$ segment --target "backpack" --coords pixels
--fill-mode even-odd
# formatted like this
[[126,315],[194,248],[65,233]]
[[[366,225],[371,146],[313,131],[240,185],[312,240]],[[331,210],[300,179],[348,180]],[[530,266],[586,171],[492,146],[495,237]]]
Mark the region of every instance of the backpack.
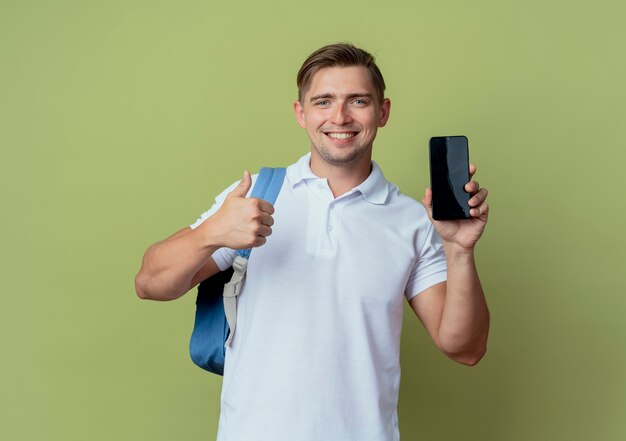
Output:
[[[208,371],[219,375],[223,375],[226,347],[231,344],[236,327],[236,304],[246,272],[248,260],[252,249],[238,250],[232,267],[224,271],[219,272],[203,281],[198,286],[194,327],[190,340],[189,349],[192,361],[200,367]],[[263,199],[273,204],[278,196],[282,186],[286,172],[286,168],[261,168],[250,197]]]

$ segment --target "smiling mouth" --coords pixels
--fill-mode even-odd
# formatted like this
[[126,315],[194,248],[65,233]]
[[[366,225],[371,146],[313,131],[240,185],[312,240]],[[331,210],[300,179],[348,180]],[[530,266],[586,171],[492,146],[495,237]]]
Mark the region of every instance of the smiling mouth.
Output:
[[324,132],[325,135],[331,138],[336,139],[347,139],[352,138],[357,135],[358,132]]

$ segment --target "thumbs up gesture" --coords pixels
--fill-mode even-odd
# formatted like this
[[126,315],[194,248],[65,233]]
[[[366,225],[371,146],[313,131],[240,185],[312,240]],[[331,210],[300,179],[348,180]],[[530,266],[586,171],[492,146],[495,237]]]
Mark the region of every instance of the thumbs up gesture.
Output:
[[200,226],[210,238],[210,242],[218,246],[224,246],[235,249],[244,249],[261,246],[266,243],[266,237],[270,235],[272,231],[274,207],[269,202],[259,199],[245,197],[252,186],[251,174],[245,170],[242,180],[226,198],[223,204],[218,211]]

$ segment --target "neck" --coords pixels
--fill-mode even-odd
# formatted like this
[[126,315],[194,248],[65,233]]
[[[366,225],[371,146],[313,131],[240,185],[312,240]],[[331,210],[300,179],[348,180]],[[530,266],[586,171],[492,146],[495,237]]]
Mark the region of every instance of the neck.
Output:
[[327,179],[330,188],[335,198],[340,196],[351,190],[366,180],[371,172],[372,167],[371,162],[371,155],[366,155],[353,164],[337,165],[328,163],[321,158],[313,151],[311,155],[311,164],[310,162],[311,171],[317,176]]

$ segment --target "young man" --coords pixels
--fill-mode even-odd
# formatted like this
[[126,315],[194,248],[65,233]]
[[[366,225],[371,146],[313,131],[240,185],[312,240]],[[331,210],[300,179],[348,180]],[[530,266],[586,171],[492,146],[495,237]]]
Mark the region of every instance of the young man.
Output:
[[237,326],[232,345],[227,348],[218,441],[319,441],[334,440],[389,441],[399,439],[397,405],[400,375],[399,354],[403,299],[407,299],[437,346],[452,359],[471,366],[479,361],[485,352],[490,317],[474,263],[473,250],[488,220],[487,191],[471,180],[465,187],[470,194],[471,220],[438,222],[431,219],[431,191],[427,189],[421,205],[403,194],[387,180],[371,158],[374,139],[389,118],[390,101],[384,97],[384,80],[371,54],[348,44],[326,45],[308,57],[298,75],[299,100],[294,103],[295,118],[311,140],[311,152],[289,167],[276,205],[245,197],[253,183],[249,173],[216,198],[216,203],[195,224],[148,248],[136,280],[136,292],[141,299],[170,300],[181,296],[199,282],[232,264],[237,249],[256,247],[250,257],[246,281],[238,300]]

